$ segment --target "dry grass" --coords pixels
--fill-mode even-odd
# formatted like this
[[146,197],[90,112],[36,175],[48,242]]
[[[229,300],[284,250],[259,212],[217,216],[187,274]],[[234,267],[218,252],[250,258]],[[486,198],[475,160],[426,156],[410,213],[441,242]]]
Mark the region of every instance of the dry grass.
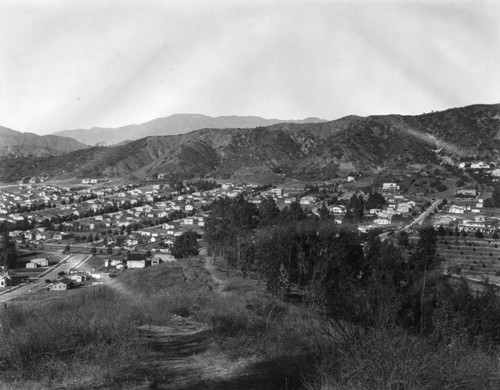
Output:
[[[451,347],[433,345],[424,339],[411,336],[398,329],[363,331],[345,324],[330,322],[309,309],[288,304],[272,298],[252,279],[243,280],[233,275],[225,282],[225,294],[218,293],[212,278],[199,259],[190,259],[180,264],[166,264],[144,270],[128,271],[113,280],[110,286],[80,291],[70,297],[41,305],[11,307],[1,313],[0,348],[0,388],[25,389],[74,388],[142,388],[147,384],[155,383],[172,389],[172,365],[161,361],[162,355],[155,355],[136,337],[137,325],[169,325],[173,314],[201,323],[211,330],[212,348],[197,358],[185,359],[197,365],[182,369],[180,375],[190,379],[211,371],[207,364],[218,361],[215,373],[231,371],[231,377],[211,383],[213,388],[247,389],[254,388],[277,389],[463,389],[493,389],[489,379],[496,370],[495,359],[474,349],[457,344]],[[217,268],[217,278],[225,278],[224,268]],[[224,367],[238,367],[232,371]]]

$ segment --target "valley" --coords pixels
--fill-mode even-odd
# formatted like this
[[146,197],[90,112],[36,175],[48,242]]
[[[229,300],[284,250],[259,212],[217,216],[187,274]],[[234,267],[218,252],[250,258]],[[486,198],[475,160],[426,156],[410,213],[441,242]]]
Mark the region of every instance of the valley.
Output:
[[[495,329],[500,283],[500,195],[497,140],[499,106],[473,106],[419,116],[349,117],[332,122],[275,124],[253,129],[204,129],[177,135],[148,137],[111,147],[101,145],[53,155],[4,157],[1,167],[0,206],[0,325],[14,332],[0,332],[5,349],[0,352],[0,370],[13,390],[36,384],[41,388],[143,388],[312,389],[344,387],[384,389],[395,374],[405,388],[415,381],[437,389],[445,383],[460,384],[464,375],[473,388],[495,388],[498,383],[495,359],[475,345],[496,346],[500,337]],[[379,366],[368,356],[375,347],[397,357]],[[439,372],[427,367],[430,358]],[[462,340],[449,350],[450,340]],[[410,352],[416,354],[412,362],[405,358]],[[341,372],[355,372],[347,380]],[[373,377],[380,386],[370,388]],[[473,140],[468,134],[478,129]]]

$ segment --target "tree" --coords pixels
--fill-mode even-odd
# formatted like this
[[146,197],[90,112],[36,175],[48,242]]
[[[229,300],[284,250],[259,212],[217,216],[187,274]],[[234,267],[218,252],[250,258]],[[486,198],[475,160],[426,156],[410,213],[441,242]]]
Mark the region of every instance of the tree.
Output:
[[91,253],[92,255],[96,255],[97,251],[97,248],[96,247],[92,247],[91,249]]
[[69,244],[68,243],[65,247],[64,252],[69,253],[71,250],[71,248]]
[[174,242],[172,250],[172,254],[176,258],[185,258],[191,256],[195,256],[199,254],[198,235],[195,231],[190,230],[179,235]]
[[384,206],[386,202],[385,198],[379,193],[375,191],[376,192],[370,193],[369,192],[368,198],[365,205],[366,209],[368,210],[376,208],[380,208]]
[[325,219],[329,217],[330,215],[329,209],[326,206],[324,202],[323,202],[322,206],[318,209],[318,212],[321,219]]
[[272,197],[268,196],[268,197],[264,198],[261,203],[258,209],[259,219],[259,226],[267,226],[276,223],[278,217],[280,213],[275,201]]
[[2,234],[0,238],[0,266],[8,268],[14,267],[17,259],[17,252],[15,244],[11,239],[7,231]]

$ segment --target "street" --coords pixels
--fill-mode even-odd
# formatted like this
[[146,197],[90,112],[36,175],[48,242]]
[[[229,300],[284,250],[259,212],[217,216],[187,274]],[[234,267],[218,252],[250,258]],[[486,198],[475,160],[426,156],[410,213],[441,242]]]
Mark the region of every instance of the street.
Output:
[[30,283],[23,283],[20,287],[0,293],[0,303],[4,303],[23,295],[32,293],[46,287],[45,279],[53,280],[57,278],[59,272],[63,272],[68,273],[70,269],[75,267],[87,260],[90,256],[86,254],[74,254],[68,256],[60,262],[43,273],[39,276],[38,281]]

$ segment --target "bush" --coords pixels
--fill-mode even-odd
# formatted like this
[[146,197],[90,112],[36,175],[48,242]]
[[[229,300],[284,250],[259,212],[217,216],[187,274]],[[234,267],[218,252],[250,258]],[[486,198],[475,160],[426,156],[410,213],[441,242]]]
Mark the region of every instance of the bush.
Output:
[[317,379],[309,381],[306,388],[310,390],[323,389],[369,389],[382,390],[394,388],[405,389],[433,389],[456,388],[465,390],[486,389],[495,389],[496,385],[489,380],[495,373],[495,359],[470,347],[457,343],[451,346],[437,345],[415,336],[411,336],[397,329],[368,331],[365,335],[354,336],[335,343],[335,348],[331,348],[330,355],[325,358],[318,367]]

